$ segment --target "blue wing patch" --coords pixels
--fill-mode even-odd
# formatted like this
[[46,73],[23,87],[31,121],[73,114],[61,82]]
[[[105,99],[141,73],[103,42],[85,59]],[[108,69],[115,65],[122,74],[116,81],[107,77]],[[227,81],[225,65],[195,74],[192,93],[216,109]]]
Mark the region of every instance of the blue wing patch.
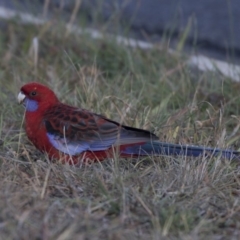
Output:
[[115,139],[111,139],[107,141],[106,140],[102,141],[101,140],[93,142],[85,142],[81,141],[77,142],[72,142],[67,139],[68,138],[63,138],[59,136],[53,134],[47,133],[47,136],[51,144],[57,149],[61,152],[68,154],[72,156],[77,155],[85,151],[100,151],[108,149],[115,141]]

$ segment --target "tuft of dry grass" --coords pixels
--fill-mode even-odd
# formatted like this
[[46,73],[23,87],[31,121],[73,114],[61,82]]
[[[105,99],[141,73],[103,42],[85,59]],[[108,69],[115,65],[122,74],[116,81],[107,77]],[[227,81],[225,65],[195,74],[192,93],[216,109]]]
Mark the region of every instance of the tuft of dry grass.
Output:
[[107,39],[96,41],[86,36],[65,35],[65,29],[60,25],[51,26],[47,24],[42,26],[20,25],[15,22],[5,22],[5,32],[0,39],[1,68],[0,121],[1,144],[0,149],[0,239],[170,239],[213,239],[238,238],[239,234],[240,211],[239,207],[240,181],[239,164],[217,158],[207,159],[203,158],[167,157],[132,159],[121,159],[117,156],[100,163],[89,165],[83,165],[79,168],[50,162],[47,157],[37,151],[27,139],[23,130],[23,110],[16,102],[16,96],[21,85],[33,80],[48,84],[56,93],[63,102],[89,109],[128,125],[148,129],[155,132],[161,140],[166,141],[224,147],[230,146],[237,149],[239,145],[239,91],[240,85],[213,73],[201,73],[187,67],[182,57],[170,55],[165,51],[156,49],[149,51],[122,47]]

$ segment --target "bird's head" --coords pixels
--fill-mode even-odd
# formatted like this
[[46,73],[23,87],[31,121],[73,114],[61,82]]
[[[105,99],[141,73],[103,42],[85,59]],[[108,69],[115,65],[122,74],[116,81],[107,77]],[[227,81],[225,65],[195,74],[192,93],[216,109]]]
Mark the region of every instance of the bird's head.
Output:
[[22,103],[26,109],[27,112],[34,112],[40,108],[40,107],[44,107],[45,108],[51,106],[55,104],[59,101],[54,92],[46,86],[43,85],[39,83],[33,82],[31,82],[21,87],[20,91],[18,95],[18,101],[21,105]]

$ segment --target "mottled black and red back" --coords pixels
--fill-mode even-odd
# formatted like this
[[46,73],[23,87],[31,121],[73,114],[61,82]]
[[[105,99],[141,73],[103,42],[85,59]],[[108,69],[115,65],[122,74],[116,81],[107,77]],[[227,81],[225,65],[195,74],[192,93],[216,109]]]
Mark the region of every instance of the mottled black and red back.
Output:
[[73,107],[59,103],[47,111],[44,116],[44,123],[50,140],[55,147],[64,152],[69,152],[69,148],[72,155],[78,154],[84,151],[97,151],[106,150],[113,146],[127,145],[132,144],[140,143],[159,139],[154,134],[148,131],[131,127],[123,126],[116,122],[99,115],[86,110]]

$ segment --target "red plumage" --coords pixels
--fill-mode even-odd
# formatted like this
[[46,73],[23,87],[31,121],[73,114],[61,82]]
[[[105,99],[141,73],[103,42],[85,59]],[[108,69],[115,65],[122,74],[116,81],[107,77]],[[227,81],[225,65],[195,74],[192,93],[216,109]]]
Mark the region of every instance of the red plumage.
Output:
[[[37,149],[48,154],[49,159],[56,158],[63,162],[76,163],[87,160],[96,161],[101,161],[106,158],[113,156],[113,149],[119,152],[121,156],[134,156],[134,153],[130,154],[124,153],[124,149],[129,146],[137,144],[140,145],[147,141],[158,139],[155,135],[145,130],[138,129],[120,125],[120,124],[105,117],[91,112],[87,110],[70,106],[60,102],[52,90],[45,86],[34,82],[23,86],[20,93],[19,102],[23,102],[26,108],[25,119],[25,127],[27,136]],[[37,109],[32,111],[31,105],[35,104],[37,105]]]
[[197,157],[201,155],[208,156],[216,156],[220,155],[229,159],[239,159],[240,152],[236,151],[194,146],[184,146],[176,144],[159,142],[156,135],[146,130],[134,128],[122,125],[103,116],[91,112],[87,110],[67,105],[60,102],[52,90],[45,86],[35,82],[26,84],[22,87],[18,97],[19,102],[23,104],[26,110],[25,117],[25,125],[26,133],[31,142],[41,151],[47,153],[50,159],[54,158],[64,163],[77,164],[87,161],[101,161],[109,157],[113,157],[116,151],[121,157],[134,157],[152,155],[158,156],[161,155],[184,155]]

